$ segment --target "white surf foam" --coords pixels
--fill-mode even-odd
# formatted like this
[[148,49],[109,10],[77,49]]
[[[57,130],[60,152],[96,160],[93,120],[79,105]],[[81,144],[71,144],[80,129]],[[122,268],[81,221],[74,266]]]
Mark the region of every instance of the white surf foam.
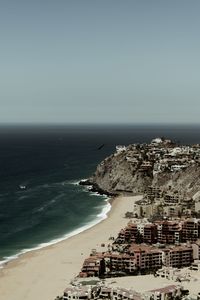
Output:
[[66,183],[68,183],[74,185],[79,185],[80,181],[83,182],[87,181],[87,179],[81,179],[77,180],[71,180]]
[[[103,207],[101,212],[97,215],[95,219],[72,231],[59,238],[56,238],[48,242],[42,243],[33,248],[25,249],[22,250],[18,253],[14,255],[6,257],[1,261],[0,262],[0,269],[4,267],[9,262],[18,258],[22,255],[26,253],[44,248],[55,244],[65,240],[82,232],[96,225],[104,220],[108,217],[108,213],[111,209],[111,205],[109,201],[110,197],[109,199],[106,195],[101,195],[97,193],[94,194],[103,197],[105,197],[105,206]],[[89,191],[88,191],[89,193],[91,192]]]

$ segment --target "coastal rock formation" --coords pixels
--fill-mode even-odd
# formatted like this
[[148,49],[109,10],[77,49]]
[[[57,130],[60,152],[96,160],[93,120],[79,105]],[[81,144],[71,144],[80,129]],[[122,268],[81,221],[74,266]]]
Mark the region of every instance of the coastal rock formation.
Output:
[[147,187],[151,185],[169,189],[176,191],[183,196],[189,198],[195,197],[198,201],[200,198],[200,168],[199,163],[200,149],[199,145],[191,146],[177,146],[169,140],[159,139],[155,139],[149,144],[139,144],[129,145],[128,147],[122,146],[116,146],[116,152],[102,161],[98,166],[94,174],[85,182],[82,184],[92,185],[94,190],[109,194],[119,194],[124,193],[139,194],[144,192]]
[[89,180],[90,184],[94,185],[102,190],[107,192],[116,194],[121,193],[130,193],[137,194],[143,192],[145,186],[150,185],[153,177],[152,172],[146,172],[145,174],[140,172],[126,161],[125,157],[125,153],[116,156],[112,155],[107,158],[98,165],[95,173]]

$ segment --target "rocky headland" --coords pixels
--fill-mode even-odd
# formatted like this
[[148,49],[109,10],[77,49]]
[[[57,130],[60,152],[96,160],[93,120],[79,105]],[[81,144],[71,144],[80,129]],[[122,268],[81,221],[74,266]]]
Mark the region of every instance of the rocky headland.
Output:
[[156,186],[165,189],[169,189],[174,192],[178,193],[184,197],[191,198],[195,200],[200,200],[200,145],[180,146],[169,140],[162,138],[156,138],[149,144],[134,144],[127,146],[116,146],[116,152],[102,161],[98,166],[94,174],[87,180],[79,184],[91,185],[93,191],[97,191],[101,194],[113,195],[122,194],[130,194],[134,195],[139,194],[143,194],[148,186]]

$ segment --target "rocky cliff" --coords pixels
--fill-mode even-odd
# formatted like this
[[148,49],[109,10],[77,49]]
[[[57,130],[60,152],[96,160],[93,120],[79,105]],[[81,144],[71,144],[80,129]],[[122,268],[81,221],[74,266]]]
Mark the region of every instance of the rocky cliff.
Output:
[[153,177],[152,172],[138,172],[138,168],[127,162],[126,158],[125,153],[122,153],[117,156],[112,155],[101,162],[97,167],[96,171],[93,176],[89,178],[89,182],[97,186],[101,189],[109,193],[115,193],[113,194],[122,193],[130,193],[137,194],[143,192],[146,186],[151,184]]
[[[199,201],[200,197],[200,170],[199,163],[194,160],[190,163],[191,157],[187,158],[187,165],[182,169],[172,172],[167,166],[157,173],[155,170],[155,164],[159,162],[163,156],[156,160],[154,156],[149,154],[149,146],[148,150],[144,147],[138,149],[134,146],[129,146],[124,150],[114,154],[104,159],[98,166],[94,174],[90,177],[86,183],[92,185],[94,190],[104,191],[109,194],[131,193],[134,194],[143,193],[148,185],[154,185],[164,188],[168,188],[170,185],[171,190],[175,190],[185,197],[196,197]],[[174,164],[177,163],[177,157],[174,157]],[[163,153],[161,145],[158,152]],[[144,164],[147,160],[150,165]]]

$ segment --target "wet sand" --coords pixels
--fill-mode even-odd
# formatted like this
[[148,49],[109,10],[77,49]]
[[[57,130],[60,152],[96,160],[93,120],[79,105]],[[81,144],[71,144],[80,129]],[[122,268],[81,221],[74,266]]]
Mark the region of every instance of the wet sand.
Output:
[[134,202],[141,198],[141,196],[133,196],[131,197],[116,197],[112,203],[112,207],[107,219],[87,230],[70,238],[58,243],[39,250],[31,251],[8,263],[4,268],[0,270],[0,299],[5,300],[9,299],[16,300],[33,300],[37,299],[48,300],[55,299],[57,295],[62,295],[65,288],[69,283],[80,271],[83,261],[90,254],[91,249],[104,250],[101,246],[102,243],[108,244],[110,236],[116,236],[120,229],[124,227],[129,220],[124,218],[125,212],[133,210]]

